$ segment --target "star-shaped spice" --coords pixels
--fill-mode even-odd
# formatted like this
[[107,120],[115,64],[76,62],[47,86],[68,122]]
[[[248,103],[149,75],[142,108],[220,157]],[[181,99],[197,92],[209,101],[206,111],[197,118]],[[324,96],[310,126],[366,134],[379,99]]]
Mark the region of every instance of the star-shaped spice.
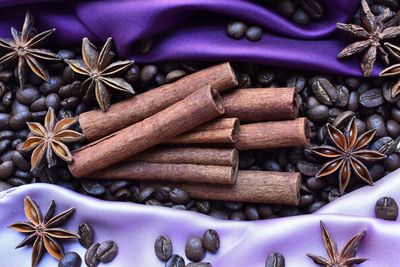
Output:
[[23,233],[28,235],[22,242],[18,244],[16,248],[19,248],[33,243],[32,258],[32,267],[36,266],[40,260],[44,252],[44,249],[52,256],[58,260],[60,260],[64,254],[64,249],[57,239],[70,239],[79,238],[79,236],[71,232],[58,227],[62,224],[73,214],[74,210],[75,209],[71,208],[55,216],[54,217],[55,206],[55,202],[52,201],[44,217],[43,216],[37,204],[28,196],[24,200],[24,208],[25,214],[29,222],[18,222],[8,226],[18,232]]
[[41,65],[37,59],[48,60],[59,60],[58,55],[43,49],[36,48],[44,43],[56,29],[51,29],[38,34],[32,37],[33,19],[29,12],[27,12],[23,26],[22,31],[18,32],[15,28],[11,27],[11,33],[14,40],[8,40],[0,39],[0,46],[10,51],[0,58],[0,64],[4,64],[18,59],[18,74],[20,86],[22,88],[24,81],[24,70],[27,64],[32,71],[38,76],[47,82],[49,79],[49,75],[45,68]]
[[339,253],[336,242],[332,238],[329,234],[322,220],[320,223],[321,229],[324,245],[328,254],[329,260],[323,257],[314,255],[309,253],[306,255],[309,257],[317,264],[321,266],[330,267],[349,267],[368,261],[364,258],[360,258],[356,257],[360,242],[365,233],[365,231],[359,233],[352,237],[346,244],[341,252]]
[[389,8],[385,9],[377,18],[371,11],[366,1],[365,0],[361,0],[361,12],[360,16],[361,22],[361,26],[352,24],[337,23],[337,28],[346,32],[355,38],[361,40],[353,43],[347,46],[338,54],[338,58],[346,57],[367,50],[364,54],[361,62],[361,66],[364,76],[369,77],[372,71],[374,63],[378,52],[380,52],[385,63],[388,64],[388,55],[381,45],[379,41],[395,38],[400,35],[400,26],[397,26],[385,28],[384,23],[387,19],[391,17],[392,13]]
[[324,164],[316,175],[317,178],[329,175],[339,170],[339,190],[342,194],[347,186],[351,176],[351,173],[354,172],[356,176],[371,185],[374,184],[368,170],[361,160],[370,161],[383,159],[387,156],[374,150],[368,150],[364,149],[372,140],[375,134],[375,129],[366,132],[357,138],[357,129],[354,116],[350,122],[348,128],[348,133],[344,134],[335,127],[330,124],[327,124],[327,129],[328,135],[334,146],[323,145],[323,146],[311,148],[311,151],[323,157],[331,159],[331,160]]
[[122,78],[114,76],[126,70],[129,66],[133,64],[132,60],[118,61],[111,64],[112,57],[112,53],[110,53],[112,42],[112,38],[109,38],[99,54],[95,46],[90,42],[88,38],[83,38],[82,45],[82,54],[83,60],[65,60],[75,72],[89,77],[82,84],[82,89],[86,91],[86,96],[88,97],[92,95],[94,90],[97,101],[102,111],[107,111],[110,105],[110,99],[111,95],[108,88],[111,88],[133,94],[135,93],[131,85]]
[[[383,77],[385,77],[400,76],[400,64],[395,64],[388,67],[381,71],[379,75]],[[384,45],[387,51],[394,57],[399,61],[400,61],[400,47],[397,46],[387,42]],[[395,98],[400,95],[400,79],[398,79],[397,82],[390,87],[390,93],[392,98]]]
[[53,108],[50,107],[45,117],[44,128],[40,123],[34,122],[27,122],[28,126],[33,136],[28,137],[22,147],[22,150],[29,150],[34,149],[34,150],[31,156],[31,160],[32,170],[37,169],[44,163],[44,159],[46,157],[48,168],[50,168],[56,164],[56,160],[54,153],[63,160],[69,163],[72,162],[72,155],[65,143],[77,142],[83,140],[83,134],[67,129],[77,122],[77,117],[69,118],[65,118],[56,123],[56,119]]

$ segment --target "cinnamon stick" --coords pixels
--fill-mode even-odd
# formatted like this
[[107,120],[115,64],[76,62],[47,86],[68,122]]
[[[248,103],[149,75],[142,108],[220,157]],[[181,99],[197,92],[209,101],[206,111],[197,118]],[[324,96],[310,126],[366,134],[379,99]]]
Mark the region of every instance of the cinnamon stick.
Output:
[[295,88],[251,88],[247,89],[237,89],[223,95],[223,101],[225,109],[225,117],[234,117],[239,118],[240,122],[256,122],[273,121],[288,120],[297,118],[299,109],[296,98]]
[[181,188],[187,191],[193,198],[209,200],[232,201],[263,203],[274,204],[297,205],[299,204],[299,194],[301,183],[301,177],[300,173],[282,172],[250,171],[239,171],[236,183],[232,185],[224,185],[212,186],[205,184],[173,183],[157,182],[142,182],[141,187],[153,187],[157,188],[163,186],[168,186],[172,188],[177,187]]
[[227,166],[200,165],[194,164],[183,164],[161,163],[137,162],[121,162],[95,173],[89,175],[89,178],[102,179],[113,179],[136,180],[153,180],[164,181],[185,182],[222,184],[231,184],[235,183],[237,176],[237,167]]
[[192,129],[223,114],[224,110],[221,98],[217,91],[206,86],[191,94],[182,100],[142,121],[125,128],[106,137],[90,144],[74,152],[73,156],[74,160],[69,166],[71,173],[78,178],[100,170],[120,161],[124,160],[134,155],[184,132]]
[[214,89],[221,92],[236,86],[238,83],[234,71],[229,62],[204,69],[180,79],[173,83],[162,86],[112,105],[106,113],[99,110],[88,111],[79,115],[79,124],[86,139],[90,141],[96,140],[140,121],[162,110],[183,99],[190,94],[203,87],[209,85]]
[[269,149],[272,148],[293,147],[309,145],[310,135],[310,128],[308,120],[305,118],[298,118],[298,119],[286,121],[268,122],[256,123],[241,125],[239,138],[235,145],[238,150]]
[[130,161],[141,161],[151,163],[160,163],[183,164],[213,165],[222,166],[230,166],[234,167],[238,166],[238,153],[236,149],[228,148],[206,148],[184,147],[158,147],[151,149],[147,150],[128,159]]
[[236,118],[220,118],[206,124],[198,127],[188,132],[182,134],[167,141],[166,143],[171,144],[202,144],[225,143],[233,143],[237,141],[239,134],[239,120]]

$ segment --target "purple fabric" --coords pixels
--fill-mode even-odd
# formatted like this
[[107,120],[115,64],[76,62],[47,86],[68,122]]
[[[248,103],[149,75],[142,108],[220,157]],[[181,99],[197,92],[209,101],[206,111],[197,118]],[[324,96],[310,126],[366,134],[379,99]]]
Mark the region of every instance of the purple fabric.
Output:
[[[345,22],[350,19],[359,5],[359,0],[345,0],[323,1],[327,15],[321,20],[306,26],[300,26],[282,17],[274,11],[252,1],[232,0],[130,0],[111,1],[20,0],[0,0],[0,37],[10,37],[9,28],[13,26],[20,30],[26,9],[33,13],[39,29],[43,30],[54,27],[58,29],[52,40],[52,44],[79,45],[84,35],[97,42],[104,42],[109,35],[114,38],[118,51],[122,56],[131,58],[142,63],[172,60],[234,60],[264,64],[272,66],[296,68],[350,75],[361,76],[359,66],[360,56],[351,59],[339,60],[335,57],[345,45],[352,41],[336,31],[336,22]],[[255,43],[245,40],[235,41],[226,36],[225,29],[228,22],[233,20],[241,20],[251,25],[261,25],[265,32],[261,41]],[[154,36],[154,47],[148,55],[138,55],[133,48],[134,42],[149,36]],[[377,67],[374,76],[379,72]]]
[[[97,243],[109,239],[116,240],[119,246],[119,253],[110,266],[164,266],[154,254],[154,241],[159,234],[169,235],[173,242],[174,252],[183,255],[185,242],[191,235],[200,235],[208,228],[216,229],[221,236],[221,249],[215,256],[207,252],[205,260],[211,262],[214,267],[223,267],[264,266],[267,255],[272,252],[280,252],[285,255],[287,267],[309,267],[316,266],[305,254],[309,252],[326,257],[318,221],[323,220],[332,236],[341,249],[351,236],[363,230],[367,230],[357,256],[369,258],[361,267],[391,267],[398,266],[400,259],[400,223],[374,219],[373,209],[375,201],[382,196],[390,196],[400,203],[400,171],[396,171],[379,181],[375,186],[362,188],[330,204],[318,214],[266,220],[254,222],[237,222],[221,221],[197,213],[166,208],[125,203],[103,201],[72,192],[57,186],[45,184],[35,184],[18,187],[0,194],[0,239],[3,245],[0,251],[0,266],[14,267],[29,266],[31,246],[15,250],[14,246],[22,240],[25,236],[5,227],[18,220],[25,220],[23,208],[23,198],[29,196],[38,202],[42,210],[46,209],[51,200],[56,200],[58,212],[73,206],[77,210],[65,228],[76,231],[78,224],[87,221],[95,227]],[[84,249],[76,242],[66,242],[66,251],[78,251],[83,257]],[[56,266],[56,261],[47,254],[39,266]]]

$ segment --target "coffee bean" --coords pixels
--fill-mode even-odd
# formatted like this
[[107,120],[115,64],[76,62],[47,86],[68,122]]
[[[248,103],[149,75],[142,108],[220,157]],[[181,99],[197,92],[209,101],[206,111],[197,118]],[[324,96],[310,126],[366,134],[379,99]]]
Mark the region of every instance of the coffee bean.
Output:
[[199,262],[195,263],[190,263],[185,266],[187,267],[211,267],[213,266],[209,263],[205,262]]
[[8,179],[5,181],[13,187],[17,187],[19,186],[28,184],[28,181],[24,179],[17,177],[12,177]]
[[[4,153],[8,148],[9,150],[11,143],[11,141],[7,139],[0,141],[0,153]],[[14,143],[14,140],[13,141]]]
[[57,93],[57,92],[62,85],[63,81],[61,76],[51,76],[48,81],[49,82],[45,82],[40,86],[40,90],[42,94],[48,95],[53,93]]
[[9,184],[5,182],[1,181],[0,182],[0,192],[7,190],[11,188],[13,187]]
[[59,96],[55,93],[51,93],[53,94],[49,94],[46,98],[46,102],[45,100],[46,107],[51,107],[56,111],[58,111],[60,108],[60,100]]
[[376,217],[382,219],[392,221],[396,221],[399,213],[398,206],[396,202],[393,198],[389,197],[383,197],[379,199],[378,199],[375,206],[375,213]]
[[195,236],[188,239],[185,246],[185,251],[186,257],[190,260],[194,262],[198,262],[202,260],[204,258],[205,254],[205,249],[203,245],[201,237]]
[[212,211],[208,214],[212,217],[216,219],[224,220],[228,220],[229,216],[229,215],[226,211],[215,209],[214,210],[210,210]]
[[359,107],[359,96],[358,92],[354,91],[350,93],[349,97],[348,106],[347,108],[352,111],[357,111]]
[[295,74],[288,77],[288,78],[286,82],[286,86],[289,87],[295,87],[296,89],[296,93],[300,93],[305,87],[306,83],[306,79],[304,76],[304,75]]
[[99,196],[103,195],[106,191],[106,189],[102,184],[97,181],[88,179],[85,179],[81,181],[82,189],[83,187],[84,191],[90,195],[95,196]]
[[38,111],[42,111],[47,110],[46,105],[46,98],[44,97],[42,97],[38,99],[32,103],[30,107],[33,112]]
[[72,110],[76,108],[79,104],[80,100],[78,97],[73,96],[66,99],[64,99],[61,103],[61,107],[65,108],[66,109],[72,109]]
[[139,196],[139,200],[140,202],[144,202],[150,199],[154,196],[156,190],[155,189],[151,187],[146,187],[148,188],[144,188],[140,193]]
[[12,92],[10,91],[8,92],[3,96],[2,101],[2,102],[6,107],[10,107],[12,104],[14,97]]
[[347,106],[349,102],[349,93],[348,89],[345,86],[339,85],[335,87],[338,93],[338,98],[336,102],[335,103],[336,106],[341,107],[343,108]]
[[16,99],[23,104],[30,105],[40,97],[40,94],[36,87],[26,87],[25,88],[21,88],[17,90],[16,95]]
[[262,36],[263,32],[262,28],[257,26],[251,26],[246,30],[245,35],[246,39],[248,39],[250,41],[255,42],[260,40]]
[[[0,131],[0,140],[8,139],[10,140],[14,138],[14,132],[12,131],[3,130],[5,131]],[[1,114],[0,112],[0,116],[1,118]]]
[[387,120],[386,123],[386,128],[389,135],[393,137],[396,137],[400,135],[400,124],[397,122],[393,120]]
[[69,252],[64,255],[59,262],[58,267],[80,267],[82,262],[82,261],[78,253],[74,252]]
[[173,254],[167,262],[166,261],[165,267],[185,267],[185,260],[181,257],[179,255]]
[[393,153],[389,155],[388,155],[386,159],[383,160],[383,165],[386,171],[393,171],[399,168],[400,166],[400,157],[397,153]]
[[298,161],[296,165],[298,171],[302,174],[306,176],[312,176],[316,175],[320,168],[320,166],[316,164],[304,161]]
[[132,84],[136,82],[139,79],[140,75],[140,71],[139,67],[135,64],[134,64],[126,71],[126,75],[125,73],[124,78],[128,83]]
[[0,130],[6,130],[8,129],[10,125],[10,121],[11,117],[9,114],[4,113],[0,113]]
[[99,243],[95,243],[90,246],[86,252],[85,255],[84,259],[87,266],[90,267],[96,267],[99,265],[100,261],[96,254],[97,251],[100,245]]
[[318,105],[313,108],[308,110],[308,117],[311,121],[316,122],[321,122],[326,121],[329,117],[329,109],[327,106],[323,105]]
[[246,220],[246,216],[245,213],[241,211],[239,211],[235,212],[231,213],[231,214],[229,218],[230,220],[237,221],[244,221]]
[[301,9],[297,9],[292,18],[292,20],[298,24],[302,25],[306,25],[310,23],[310,17],[305,11]]
[[170,83],[174,82],[187,75],[185,71],[180,69],[179,69],[169,72],[166,76],[165,81],[166,83]]
[[107,240],[100,244],[96,251],[96,257],[103,263],[107,263],[113,260],[115,256],[116,256],[118,252],[118,248],[117,244],[113,241],[111,240]]
[[282,169],[280,165],[274,160],[267,160],[262,163],[262,169],[266,171],[282,171]]
[[12,156],[12,161],[15,166],[19,169],[23,171],[29,172],[31,167],[29,162],[17,151],[13,151]]
[[10,177],[14,172],[14,165],[12,161],[6,161],[1,164],[0,165],[0,179],[3,180],[10,178]]
[[205,232],[202,239],[205,249],[215,254],[218,250],[220,246],[220,239],[218,234],[215,230],[211,229],[209,229],[205,231]]
[[317,210],[321,208],[325,205],[326,205],[326,202],[320,201],[316,202],[315,202],[307,208],[307,213],[313,213],[317,211]]
[[306,11],[308,15],[314,19],[318,19],[322,17],[324,13],[324,9],[322,5],[316,0],[303,0],[299,2],[301,7]]
[[169,193],[169,197],[172,202],[176,204],[185,204],[189,202],[190,201],[190,197],[188,193],[187,192],[183,190],[178,188],[173,188]]
[[147,83],[151,81],[155,76],[157,74],[158,70],[157,66],[153,65],[147,65],[143,67],[140,74],[140,78],[143,83]]
[[266,262],[265,267],[285,267],[285,260],[283,255],[279,253],[271,253],[268,257]]
[[159,236],[156,240],[154,246],[156,256],[162,261],[167,261],[171,258],[173,249],[171,239],[167,236]]
[[291,0],[282,0],[276,2],[278,10],[280,13],[282,15],[287,18],[289,18],[295,13],[296,9],[296,4]]
[[32,177],[31,173],[30,172],[26,172],[19,170],[15,170],[14,175],[14,176],[24,179],[31,179]]
[[230,37],[237,40],[242,38],[244,35],[247,29],[247,25],[245,23],[241,22],[233,22],[229,23],[226,30],[229,37]]
[[324,78],[320,78],[315,80],[312,84],[312,89],[314,93],[317,98],[322,104],[329,105],[333,105],[339,102],[339,94],[337,88],[334,87],[330,81]]
[[371,89],[361,94],[359,98],[359,101],[362,106],[369,108],[375,108],[383,104],[384,103],[384,99],[382,94],[382,90],[380,89],[374,88],[376,89]]
[[211,206],[209,201],[198,201],[197,203],[196,201],[195,207],[197,208],[198,212],[205,214],[208,214],[211,210]]
[[20,130],[26,127],[26,122],[30,121],[31,117],[31,113],[28,111],[22,111],[24,112],[20,112],[15,115],[11,117],[10,121],[9,121],[11,129],[16,130]]
[[82,223],[81,225],[80,223],[78,230],[78,234],[80,237],[79,242],[83,247],[88,249],[93,243],[94,239],[94,232],[93,228],[90,224],[86,223]]
[[44,119],[47,113],[47,111],[39,111],[37,112],[32,112],[31,115],[31,119],[32,121],[36,121],[39,122],[44,121]]
[[264,86],[268,86],[271,85],[274,80],[275,76],[274,73],[270,72],[261,72],[257,74],[257,81]]
[[375,113],[366,118],[366,122],[368,130],[375,129],[376,129],[376,131],[375,138],[379,138],[384,136],[387,135],[385,123],[382,116]]
[[304,208],[308,207],[309,206],[313,203],[315,199],[314,195],[300,195],[299,207]]
[[149,37],[147,38],[141,39],[136,42],[135,45],[135,46],[137,50],[140,54],[148,54],[150,51],[152,47],[152,44],[153,42],[151,37]]

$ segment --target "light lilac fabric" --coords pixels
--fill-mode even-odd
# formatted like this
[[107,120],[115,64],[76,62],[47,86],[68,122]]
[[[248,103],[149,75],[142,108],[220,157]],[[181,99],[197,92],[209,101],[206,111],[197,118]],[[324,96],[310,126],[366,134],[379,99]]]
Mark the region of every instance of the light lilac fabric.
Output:
[[[23,208],[23,200],[27,195],[36,200],[42,210],[46,209],[51,200],[56,200],[58,212],[73,206],[77,211],[65,227],[76,232],[79,223],[88,222],[94,226],[96,234],[96,243],[109,239],[115,240],[119,246],[118,257],[108,266],[148,266],[155,267],[164,265],[154,254],[154,241],[158,235],[163,234],[170,236],[173,242],[174,252],[184,256],[185,241],[192,235],[201,235],[208,228],[216,229],[221,236],[221,248],[215,256],[207,252],[205,260],[217,267],[241,267],[246,266],[263,267],[269,252],[279,252],[285,255],[287,267],[300,267],[316,266],[305,254],[309,252],[326,257],[318,221],[323,220],[340,249],[356,232],[366,231],[357,256],[369,258],[370,260],[358,266],[367,267],[392,267],[399,266],[400,258],[398,251],[400,247],[400,221],[390,222],[374,218],[374,205],[376,200],[383,196],[390,196],[400,203],[399,179],[400,171],[397,171],[378,181],[373,187],[365,187],[351,193],[323,208],[318,214],[266,220],[254,222],[237,222],[217,220],[207,216],[192,212],[175,210],[167,208],[116,202],[108,202],[85,196],[53,185],[43,184],[33,184],[11,189],[0,194],[0,238],[2,245],[0,252],[0,266],[15,267],[30,266],[31,246],[15,250],[14,246],[22,240],[25,236],[5,227],[18,220],[25,220]],[[77,251],[84,257],[84,249],[76,242],[65,242],[66,251]],[[47,254],[39,266],[55,266],[56,261]]]

